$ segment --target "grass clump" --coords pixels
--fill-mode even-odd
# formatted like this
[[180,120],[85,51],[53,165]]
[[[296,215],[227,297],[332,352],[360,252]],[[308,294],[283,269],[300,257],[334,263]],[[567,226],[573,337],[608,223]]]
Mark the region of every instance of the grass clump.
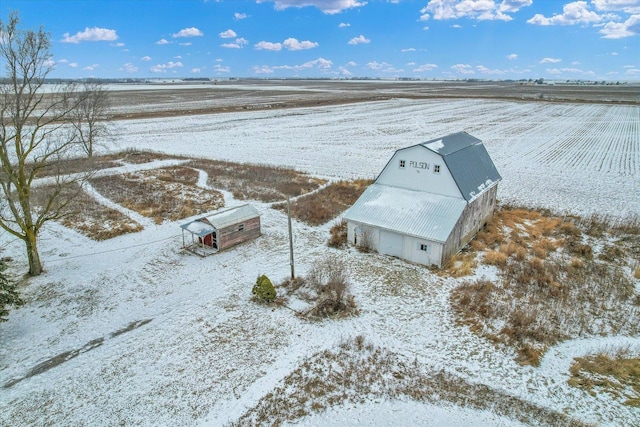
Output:
[[313,177],[293,169],[275,166],[200,159],[188,163],[191,167],[203,170],[209,175],[208,184],[213,187],[223,189],[233,193],[234,198],[241,200],[251,199],[266,202],[274,202],[283,200],[289,197],[296,197],[314,190],[327,181]]
[[157,223],[161,223],[165,220],[174,221],[198,214],[215,210],[224,206],[224,198],[220,192],[204,189],[196,186],[198,173],[190,168],[179,166],[119,175],[115,175],[98,178],[91,180],[91,184],[103,195],[113,201],[144,216],[151,218]]
[[[452,292],[450,299],[459,321],[492,341],[514,347],[518,353],[517,360],[521,363],[537,366],[547,347],[570,338],[614,334],[636,334],[640,332],[640,314],[633,306],[638,300],[632,281],[634,262],[640,247],[640,236],[635,220],[604,223],[591,218],[586,220],[580,218],[555,216],[548,212],[506,207],[497,211],[493,218],[470,245],[466,256],[470,259],[480,253],[481,262],[496,267],[498,278],[492,282],[482,279],[464,282]],[[608,244],[599,243],[604,239]]]
[[640,408],[640,357],[634,357],[627,348],[614,353],[604,352],[584,357],[575,358],[570,370],[571,377],[567,382],[572,386],[583,389],[592,395],[602,392],[607,393],[617,398],[624,399],[624,404]]
[[339,220],[331,227],[330,232],[330,237],[327,243],[328,247],[339,248],[344,248],[347,244],[347,222],[344,220]]
[[283,379],[279,385],[262,397],[254,407],[249,409],[230,426],[261,425],[277,425],[300,422],[303,417],[323,411],[327,408],[346,404],[355,405],[376,399],[389,400],[409,400],[440,405],[444,403],[481,410],[489,410],[496,414],[514,419],[528,425],[548,425],[581,426],[585,425],[565,414],[527,402],[520,398],[481,384],[472,384],[454,374],[443,371],[428,370],[416,360],[411,361],[385,348],[375,346],[366,340],[361,334],[341,341],[336,348],[323,350],[302,361],[299,366]]
[[[300,197],[291,203],[291,216],[312,226],[324,224],[333,219],[353,204],[373,181],[371,180],[356,180],[352,181],[339,181],[331,184],[311,194]],[[279,203],[272,206],[275,209],[287,212],[287,203]]]

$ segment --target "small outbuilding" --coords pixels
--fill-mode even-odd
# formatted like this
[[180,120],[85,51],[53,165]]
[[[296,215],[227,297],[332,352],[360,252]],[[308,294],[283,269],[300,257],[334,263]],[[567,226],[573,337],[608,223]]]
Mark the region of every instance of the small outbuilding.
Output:
[[420,264],[441,266],[471,240],[492,216],[495,207],[498,184],[501,178],[482,142],[464,131],[397,150],[375,181],[343,216],[347,223],[348,241],[354,245],[365,246],[369,249]]
[[256,208],[248,203],[237,207],[226,209],[181,225],[183,241],[183,248],[199,255],[206,256],[258,237],[261,235],[260,215]]

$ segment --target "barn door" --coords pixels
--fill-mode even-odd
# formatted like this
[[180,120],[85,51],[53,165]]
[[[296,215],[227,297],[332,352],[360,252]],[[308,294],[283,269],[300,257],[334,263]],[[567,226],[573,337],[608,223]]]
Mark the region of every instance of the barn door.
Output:
[[402,235],[381,230],[380,232],[379,245],[379,251],[380,253],[394,256],[402,258],[403,241],[403,237]]

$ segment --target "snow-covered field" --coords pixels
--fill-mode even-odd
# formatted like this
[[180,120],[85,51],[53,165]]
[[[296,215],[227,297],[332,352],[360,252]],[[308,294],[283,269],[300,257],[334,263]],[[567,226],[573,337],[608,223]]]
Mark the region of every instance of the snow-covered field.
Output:
[[[640,350],[639,337],[607,337],[569,341],[549,350],[539,368],[518,366],[510,350],[499,349],[456,323],[449,309],[448,293],[458,282],[433,275],[429,270],[386,257],[349,250],[339,252],[350,266],[353,293],[361,313],[354,318],[321,322],[302,321],[289,310],[252,304],[249,291],[257,276],[264,273],[277,282],[289,275],[286,217],[266,204],[255,203],[262,213],[263,236],[254,241],[204,259],[180,252],[181,236],[176,222],[147,226],[144,231],[98,243],[53,223],[47,227],[41,238],[41,253],[47,273],[28,281],[22,289],[28,305],[11,312],[8,323],[0,324],[0,425],[221,425],[238,419],[308,359],[357,335],[428,371],[446,371],[471,384],[484,384],[497,391],[568,415],[580,421],[602,425],[639,425],[640,412],[606,395],[591,396],[566,384],[571,358],[618,345]],[[528,103],[470,100],[423,101],[393,100],[385,102],[118,122],[118,149],[135,148],[210,158],[291,166],[315,175],[336,178],[375,177],[396,149],[462,130],[483,140],[503,177],[499,192],[500,201],[552,208],[561,212],[626,216],[640,213],[640,106]],[[367,395],[359,403],[347,402],[321,413],[297,419],[301,425],[519,425],[516,413],[494,413],[491,402],[481,409],[461,408],[447,401],[436,404]],[[295,223],[296,273],[304,275],[312,262],[333,251],[325,245],[331,223],[317,228]],[[0,234],[0,245],[24,272],[23,246],[6,234]],[[45,361],[61,353],[68,360],[49,369]],[[225,192],[228,205],[238,204]]]

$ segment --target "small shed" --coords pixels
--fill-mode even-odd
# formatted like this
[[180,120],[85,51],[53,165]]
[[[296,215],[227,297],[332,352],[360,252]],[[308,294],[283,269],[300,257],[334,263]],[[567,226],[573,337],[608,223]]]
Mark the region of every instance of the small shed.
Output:
[[239,206],[227,209],[202,217],[181,225],[183,241],[183,248],[199,255],[206,256],[258,237],[261,235],[260,215],[256,208],[249,204]]

